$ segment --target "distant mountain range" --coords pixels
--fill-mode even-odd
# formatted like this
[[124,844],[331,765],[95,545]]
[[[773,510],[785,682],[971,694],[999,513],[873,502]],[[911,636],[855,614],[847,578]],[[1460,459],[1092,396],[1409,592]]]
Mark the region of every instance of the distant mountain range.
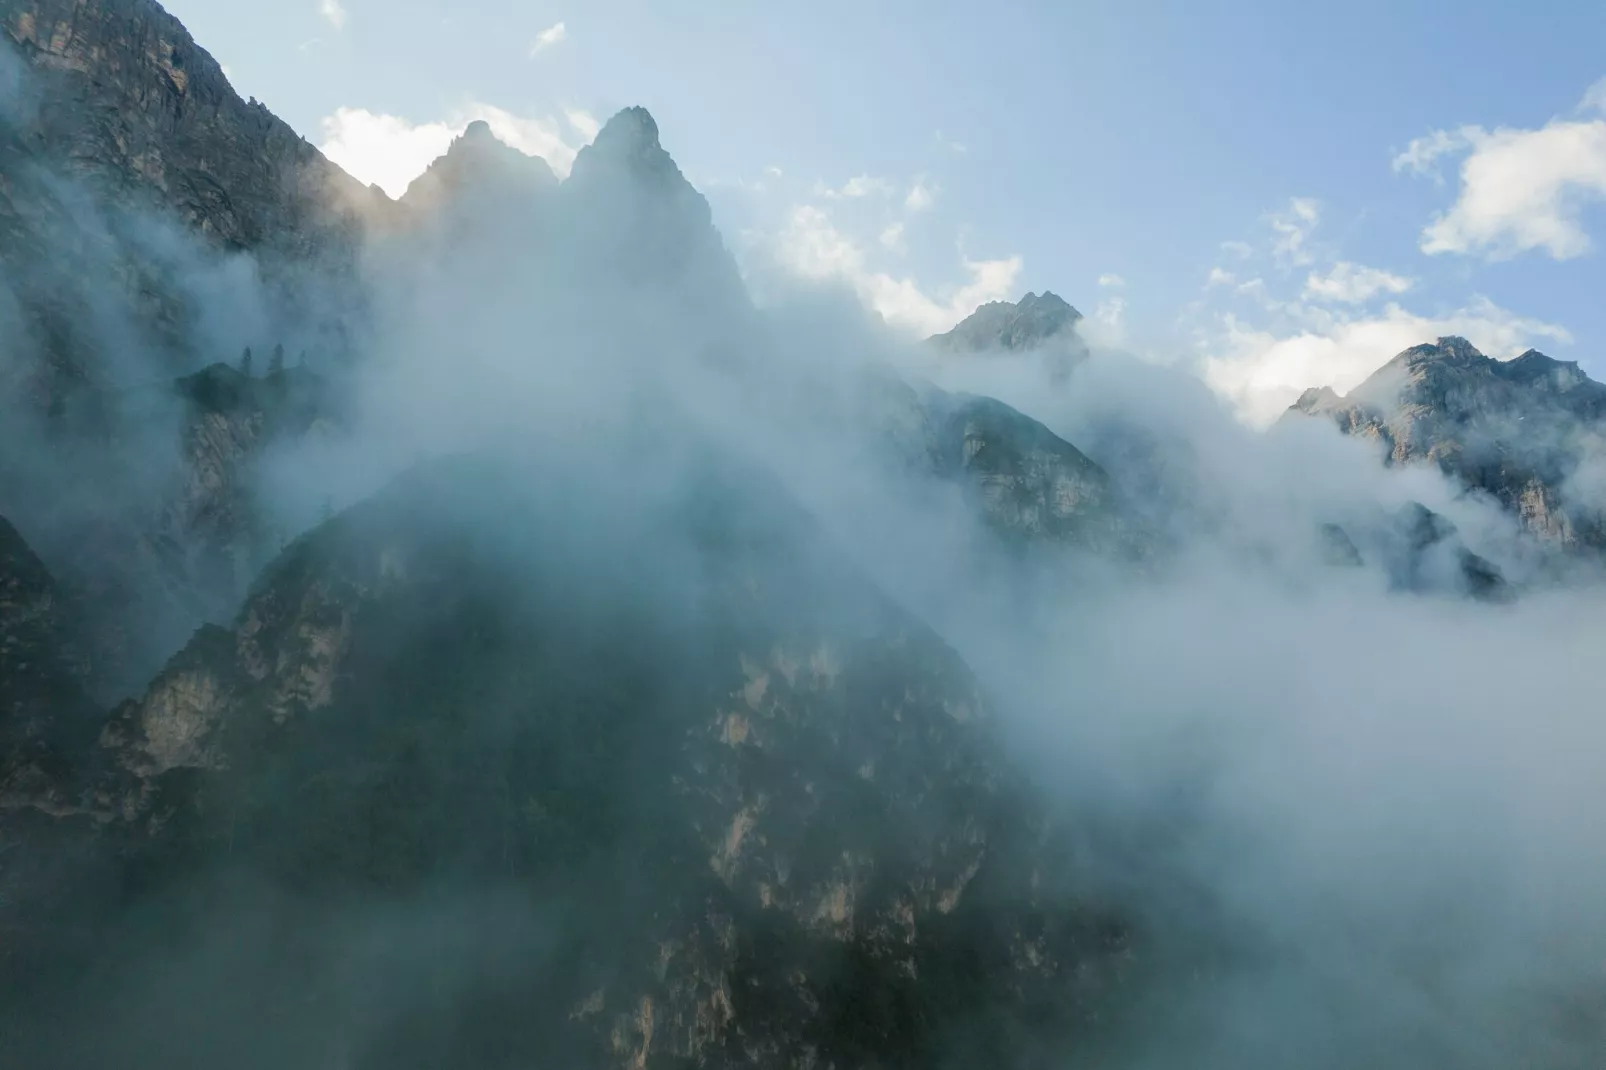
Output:
[[[937,628],[838,545],[775,456],[733,449],[719,428],[788,421],[806,398],[823,431],[790,444],[824,468],[827,491],[874,478],[907,494],[889,514],[952,522],[955,543],[1041,592],[1063,559],[1146,575],[1165,566],[1173,541],[1142,491],[1043,423],[998,400],[893,377],[783,381],[754,343],[768,335],[700,193],[683,177],[643,108],[614,115],[563,179],[474,123],[396,202],[348,177],[259,103],[239,100],[214,60],[153,0],[0,0],[1,56],[22,85],[0,112],[0,332],[0,957],[0,1059],[27,1066],[1020,1066],[1101,1038],[1142,986],[1148,935],[1118,900],[1079,879],[1079,832],[1004,752],[983,687]],[[1543,552],[1583,561],[1606,549],[1606,387],[1539,353],[1500,363],[1449,337],[1402,353],[1347,397],[1312,389],[1291,410],[1380,443],[1381,463],[1432,465],[1517,518]],[[561,331],[518,320],[526,379],[596,370],[595,411],[535,410],[494,441],[422,458],[352,505],[306,461],[320,506],[293,517],[271,504],[264,474],[284,449],[356,454],[392,372],[387,310],[429,287],[574,312]],[[1308,532],[1333,568],[1383,561],[1397,588],[1506,602],[1524,593],[1442,516],[1415,504],[1364,530],[1334,522]],[[1090,357],[1074,307],[1047,292],[987,305],[925,347],[949,361],[1046,352],[1061,382]],[[496,422],[498,384],[471,381],[490,324],[469,313],[441,325],[439,406],[467,424]],[[617,366],[590,352],[574,323],[604,336],[624,322],[665,349]],[[388,426],[375,439],[422,443],[421,428]]]

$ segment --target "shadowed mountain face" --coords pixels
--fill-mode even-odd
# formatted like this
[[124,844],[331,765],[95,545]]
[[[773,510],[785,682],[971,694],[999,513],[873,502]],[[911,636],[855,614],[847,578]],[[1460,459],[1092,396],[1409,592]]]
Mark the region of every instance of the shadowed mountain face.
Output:
[[1404,351],[1344,398],[1325,388],[1308,390],[1290,410],[1290,416],[1301,414],[1331,418],[1345,433],[1379,441],[1390,464],[1432,463],[1473,490],[1484,491],[1519,518],[1531,533],[1568,550],[1606,551],[1606,386],[1587,378],[1574,363],[1557,361],[1533,350],[1505,363],[1483,355],[1463,339],[1449,337]]
[[[211,59],[150,0],[0,0],[0,501],[0,612],[0,1066],[259,1069],[1044,1067],[1126,1050],[1107,1066],[1372,1065],[1471,1046],[1458,1026],[1512,990],[1445,966],[1492,910],[1419,953],[1380,930],[1461,915],[1367,876],[1364,909],[1343,911],[1326,827],[1285,814],[1284,735],[1315,782],[1424,661],[1354,700],[1333,725],[1304,723],[1310,669],[1342,658],[1357,610],[1434,629],[1514,590],[1439,511],[1352,494],[1337,507],[1291,483],[1235,497],[1231,463],[1194,455],[1186,404],[1136,437],[1032,417],[991,397],[912,384],[876,357],[880,337],[753,304],[709,212],[640,107],[613,116],[563,179],[474,123],[396,204],[348,179],[261,106],[236,97]],[[1537,353],[1503,365],[1444,340],[1403,355],[1348,400],[1313,392],[1297,408],[1388,443],[1392,463],[1432,460],[1570,545],[1588,543],[1602,388]],[[1018,370],[1066,398],[1087,384],[1076,310],[1050,292],[982,307],[910,365]],[[1330,993],[1377,993],[1343,973],[1370,953],[1423,1011],[1337,1028]],[[1248,1050],[1328,1058],[1199,1058],[1192,1035],[1252,1038]],[[1395,824],[1387,806],[1333,838],[1346,862]],[[1248,647],[1291,681],[1269,704]],[[1344,622],[1306,619],[1335,590]],[[1252,736],[1249,787],[1234,759]],[[1277,882],[1293,843],[1300,879]]]
[[[1089,1031],[1112,992],[1123,927],[1075,894],[1063,841],[994,748],[986,703],[953,651],[847,567],[802,512],[716,452],[655,450],[671,464],[599,459],[580,472],[514,454],[434,463],[301,539],[263,575],[232,630],[203,630],[139,701],[116,710],[74,798],[121,860],[96,891],[52,906],[22,899],[6,909],[41,913],[76,939],[17,944],[6,962],[8,1033],[32,1066],[118,1064],[288,1066],[297,1055],[344,1050],[354,1066],[515,1065],[560,1057],[580,1065],[944,1065],[1017,1056]],[[395,989],[388,1016],[368,1021],[347,992],[288,1021],[254,1014],[337,978]],[[417,917],[381,952],[329,938],[330,926],[363,925],[389,912]],[[200,897],[207,906],[150,945],[140,921]],[[228,961],[243,972],[242,989],[176,990]],[[63,947],[92,947],[123,965],[92,974]],[[103,984],[135,986],[132,1007],[96,998]],[[177,1003],[214,1027],[187,1030]]]
[[[188,363],[195,325],[216,312],[208,304],[230,300],[228,255],[250,249],[275,303],[310,316],[332,288],[347,285],[363,216],[385,200],[352,180],[264,107],[236,97],[217,64],[170,15],[149,0],[5,0],[0,10],[0,160],[8,181],[0,189],[0,251],[11,293],[0,292],[0,322],[12,337],[26,340],[0,356],[0,403],[32,415],[54,410],[84,388],[127,384],[130,348],[160,354],[175,375]],[[311,264],[320,265],[320,280],[309,286],[303,276]]]

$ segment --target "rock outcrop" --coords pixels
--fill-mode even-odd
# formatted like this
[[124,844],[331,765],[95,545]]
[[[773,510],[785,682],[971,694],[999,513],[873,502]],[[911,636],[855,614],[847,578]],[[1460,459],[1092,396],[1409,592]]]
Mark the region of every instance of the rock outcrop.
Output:
[[1120,499],[1106,472],[1098,464],[1036,420],[993,398],[932,392],[928,400],[933,464],[938,475],[959,482],[973,497],[979,512],[992,527],[1016,541],[1045,539],[1121,555],[1142,551],[1145,541],[1137,526],[1123,515]]
[[1510,361],[1491,360],[1461,338],[1447,337],[1402,352],[1344,398],[1327,388],[1307,389],[1284,418],[1314,416],[1331,420],[1345,433],[1378,441],[1389,464],[1432,463],[1473,490],[1487,493],[1518,518],[1533,535],[1570,551],[1606,552],[1606,386],[1589,379],[1575,363],[1558,361],[1532,350]]

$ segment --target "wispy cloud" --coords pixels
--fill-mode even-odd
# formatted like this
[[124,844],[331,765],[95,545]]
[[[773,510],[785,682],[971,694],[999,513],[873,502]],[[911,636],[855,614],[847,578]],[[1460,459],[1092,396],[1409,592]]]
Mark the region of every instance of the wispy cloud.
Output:
[[601,124],[590,112],[576,108],[565,109],[564,116],[569,126],[588,142],[594,141],[601,128]]
[[1290,199],[1285,208],[1267,218],[1274,235],[1272,246],[1273,255],[1279,262],[1298,265],[1310,263],[1314,256],[1308,247],[1309,238],[1320,221],[1320,206],[1313,198],[1296,197]]
[[1414,280],[1384,270],[1340,260],[1326,273],[1311,273],[1306,280],[1304,291],[1306,298],[1350,304],[1364,303],[1381,294],[1400,295],[1411,289]]
[[916,333],[930,335],[947,329],[987,301],[1008,299],[1014,293],[1022,265],[1020,256],[977,261],[961,254],[961,266],[969,281],[929,292],[912,278],[895,276],[872,268],[867,250],[837,227],[826,209],[813,205],[798,205],[793,208],[786,224],[774,244],[774,253],[781,266],[803,278],[844,283],[891,325]]
[[886,179],[865,174],[851,177],[841,187],[831,187],[821,182],[815,184],[814,191],[815,196],[831,199],[859,199],[875,196],[891,196],[895,190],[893,183]]
[[934,185],[928,184],[924,177],[915,180],[905,198],[905,208],[911,212],[920,212],[928,210],[934,205],[938,190]]
[[[321,150],[332,161],[363,182],[379,186],[392,197],[399,197],[413,180],[448,149],[453,139],[473,120],[484,120],[499,139],[524,153],[544,158],[560,176],[566,174],[578,151],[578,139],[565,136],[555,117],[522,117],[491,105],[473,102],[444,120],[419,123],[401,117],[354,108],[341,108],[321,121]],[[565,114],[569,127],[581,133],[584,112],[572,111]]]
[[564,22],[560,21],[538,33],[530,47],[529,54],[532,58],[542,51],[558,44],[566,39],[566,27]]
[[1123,288],[1126,284],[1124,278],[1117,274],[1111,273],[1107,273],[1099,276],[1097,280],[1097,285],[1102,288]]
[[348,20],[348,13],[341,0],[319,0],[319,14],[335,31],[342,31]]

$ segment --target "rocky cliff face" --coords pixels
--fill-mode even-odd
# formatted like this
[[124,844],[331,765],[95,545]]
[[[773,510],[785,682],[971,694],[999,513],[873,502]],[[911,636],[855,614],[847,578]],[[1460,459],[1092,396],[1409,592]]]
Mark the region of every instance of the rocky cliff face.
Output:
[[127,351],[143,346],[168,356],[167,368],[181,371],[192,323],[202,316],[188,262],[249,250],[284,314],[316,322],[321,291],[350,284],[350,266],[365,215],[382,209],[383,196],[360,186],[260,104],[239,99],[216,63],[171,16],[150,0],[8,0],[0,6],[0,44],[8,88],[0,105],[0,236],[0,278],[10,291],[8,332],[28,338],[0,367],[0,396],[38,413],[59,405],[82,387],[126,384]]
[[[995,749],[985,700],[952,650],[854,574],[794,508],[729,462],[709,457],[662,494],[665,473],[613,470],[603,480],[502,458],[468,458],[425,468],[297,542],[264,576],[232,629],[203,630],[144,696],[115,713],[98,746],[103,773],[79,804],[100,815],[100,838],[126,843],[124,887],[141,889],[106,915],[53,920],[118,947],[137,918],[230,871],[280,889],[299,909],[352,893],[371,910],[421,894],[469,899],[491,889],[516,912],[511,931],[552,918],[555,928],[520,961],[459,963],[468,979],[425,985],[438,965],[420,962],[405,983],[413,989],[381,1023],[321,1022],[267,1041],[276,1051],[345,1052],[354,1066],[423,1066],[481,1051],[486,1067],[563,1057],[594,1066],[931,1066],[939,1057],[1007,1059],[1091,1030],[1115,983],[1128,937],[1116,919],[1073,893],[1063,840]],[[328,962],[285,962],[282,948],[238,983],[268,1006],[319,978]],[[80,986],[96,982],[57,965],[60,993],[91,1038],[104,1027]],[[206,1065],[218,1056],[197,1033],[163,1041],[172,1066]],[[174,1020],[161,992],[145,1012]],[[185,929],[190,940],[217,942],[227,933]]]
[[959,482],[974,496],[978,511],[994,528],[1015,540],[1049,539],[1118,555],[1141,551],[1145,540],[1135,524],[1123,515],[1119,497],[1104,469],[1039,422],[994,399],[974,396],[933,394],[930,399],[932,456],[937,474]]
[[189,229],[235,249],[270,249],[309,254],[354,237],[353,227],[370,194],[262,105],[238,98],[216,62],[175,19],[149,0],[7,0],[0,8],[0,25],[30,69],[32,83],[23,85],[24,121],[13,133],[21,148],[120,200],[154,202],[176,213]]
[[1606,386],[1587,378],[1574,363],[1557,361],[1533,350],[1505,363],[1486,357],[1463,339],[1449,337],[1404,351],[1344,398],[1325,388],[1309,389],[1290,410],[1290,416],[1316,416],[1334,421],[1346,433],[1378,441],[1389,464],[1430,463],[1502,503],[1537,537],[1569,550],[1606,551],[1606,433]]
[[86,672],[70,605],[47,570],[13,526],[0,517],[0,811],[22,806],[49,808],[62,805],[64,765],[73,754],[82,752],[87,733],[93,734],[98,716],[84,689]]

